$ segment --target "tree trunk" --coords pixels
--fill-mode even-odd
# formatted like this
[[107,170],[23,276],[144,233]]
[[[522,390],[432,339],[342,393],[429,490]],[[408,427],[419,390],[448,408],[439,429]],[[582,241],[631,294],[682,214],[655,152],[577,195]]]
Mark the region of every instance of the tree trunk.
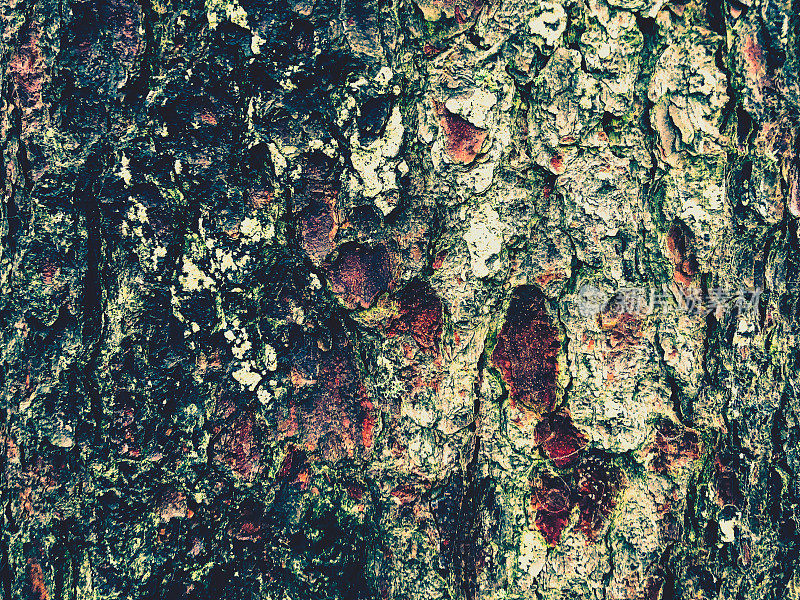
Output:
[[798,0],[563,0],[185,0],[9,0],[0,4],[1,202],[0,306],[2,413],[2,597],[9,599],[313,599],[800,598],[800,403],[798,298],[800,187],[796,134],[800,109]]

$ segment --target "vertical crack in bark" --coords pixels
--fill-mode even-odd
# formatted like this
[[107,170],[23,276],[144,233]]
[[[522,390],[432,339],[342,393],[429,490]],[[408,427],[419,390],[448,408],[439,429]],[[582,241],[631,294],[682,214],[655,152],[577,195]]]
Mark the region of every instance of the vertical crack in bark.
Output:
[[[8,600],[12,599],[12,576],[9,555],[9,547],[8,534],[4,532],[2,543],[0,546],[0,580],[2,587],[4,598]],[[4,525],[5,523],[5,516],[4,518]]]
[[86,224],[87,233],[86,250],[86,274],[84,278],[82,299],[83,321],[82,336],[86,350],[85,361],[81,378],[90,400],[90,408],[95,424],[95,443],[101,443],[103,435],[103,399],[96,380],[97,362],[102,345],[104,330],[104,296],[101,270],[102,262],[102,222],[98,196],[100,189],[98,183],[101,179],[109,149],[104,147],[87,161],[88,169],[84,172],[83,187],[76,190],[76,206],[83,214]]
[[459,519],[456,536],[456,559],[453,563],[456,586],[464,600],[475,600],[479,595],[478,578],[483,549],[482,515],[487,493],[485,482],[480,476],[480,464],[481,442],[480,436],[481,392],[487,358],[486,345],[479,358],[477,375],[473,387],[473,402],[474,420],[470,427],[473,432],[473,441],[472,454],[466,466],[464,490],[459,509]]

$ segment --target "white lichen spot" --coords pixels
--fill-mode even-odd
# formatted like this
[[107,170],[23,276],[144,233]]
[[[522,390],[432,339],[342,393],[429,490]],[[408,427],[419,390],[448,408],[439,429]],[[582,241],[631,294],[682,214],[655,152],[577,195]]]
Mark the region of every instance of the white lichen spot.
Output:
[[393,73],[392,69],[387,66],[382,66],[375,78],[375,82],[380,86],[383,87],[387,86],[393,77]]
[[184,256],[183,263],[182,274],[178,279],[183,288],[188,291],[196,291],[202,289],[212,289],[214,286],[214,280],[208,276],[202,271],[189,259]]
[[254,391],[262,379],[262,375],[252,369],[252,363],[246,362],[242,364],[240,369],[232,373],[233,378],[244,388],[250,391]]
[[275,234],[274,225],[270,224],[265,228],[257,218],[247,217],[241,222],[239,230],[241,235],[245,238],[253,242],[258,242],[264,239],[269,239],[273,238]]
[[735,525],[736,523],[734,519],[729,520],[719,520],[719,527],[721,535],[721,541],[724,543],[733,543],[735,540]]
[[277,177],[281,177],[287,169],[288,164],[286,159],[275,144],[271,142],[267,144],[273,166]]
[[245,29],[249,30],[246,11],[236,2],[232,2],[224,0],[206,0],[205,7],[209,26],[212,30],[216,28],[220,22],[227,20],[236,25]]
[[267,40],[259,36],[258,33],[253,33],[251,40],[251,50],[255,55],[260,54],[261,50],[261,46],[265,44]]
[[[396,160],[402,145],[404,134],[404,128],[402,122],[402,116],[399,107],[395,106],[389,118],[383,135],[365,146],[360,143],[357,131],[353,137],[351,160],[352,164],[359,177],[352,180],[352,185],[355,191],[360,191],[365,197],[374,198],[380,194],[397,189],[396,174]],[[386,203],[378,203],[379,207],[386,216],[394,208]]]
[[258,399],[261,404],[266,404],[273,399],[272,393],[264,387],[259,387],[256,393]]
[[153,260],[153,268],[156,269],[158,268],[159,262],[162,259],[167,255],[167,248],[163,246],[158,246],[154,249],[152,258]]
[[233,346],[232,353],[237,359],[242,360],[247,353],[248,353],[252,346],[251,342],[249,340],[245,340]]
[[229,251],[217,248],[215,252],[215,255],[218,267],[220,271],[225,272],[231,270],[235,270],[237,266],[233,258],[233,254]]
[[[147,211],[145,206],[139,202],[135,202],[128,210],[126,215],[128,220],[132,222],[147,223],[149,222]],[[134,200],[133,198],[129,198],[130,200]]]
[[487,277],[490,273],[490,269],[486,262],[492,257],[499,254],[502,248],[504,227],[496,210],[490,206],[485,206],[482,211],[474,214],[470,221],[469,229],[464,236],[471,258],[471,268],[475,276],[479,278]]
[[528,23],[528,29],[531,35],[542,39],[545,46],[554,47],[566,29],[567,21],[567,15],[562,5],[558,3],[546,1],[539,4],[538,9],[538,14],[530,19]]
[[277,354],[274,348],[270,344],[265,344],[264,349],[264,362],[266,367],[268,371],[273,371],[277,370],[278,365],[277,360]]
[[520,543],[519,564],[520,570],[526,573],[529,577],[534,578],[538,576],[544,567],[547,556],[547,545],[542,536],[536,532],[527,529],[522,532]]
[[132,175],[129,167],[130,163],[130,159],[123,154],[121,158],[121,164],[120,169],[118,174],[123,180],[126,185],[130,185],[132,181]]
[[491,123],[491,111],[497,102],[497,97],[493,94],[479,89],[474,91],[468,96],[464,97],[460,96],[448,99],[445,103],[447,110],[453,113],[461,116],[475,126],[484,129],[489,128]]

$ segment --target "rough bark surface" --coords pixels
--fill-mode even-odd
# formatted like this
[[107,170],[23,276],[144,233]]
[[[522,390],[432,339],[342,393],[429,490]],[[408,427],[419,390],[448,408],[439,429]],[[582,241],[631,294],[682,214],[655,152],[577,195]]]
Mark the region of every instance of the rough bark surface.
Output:
[[798,119],[800,114],[800,1],[778,0],[7,0],[0,2],[0,238],[0,444],[2,519],[0,594],[8,600],[151,599],[698,599],[800,599],[800,364]]

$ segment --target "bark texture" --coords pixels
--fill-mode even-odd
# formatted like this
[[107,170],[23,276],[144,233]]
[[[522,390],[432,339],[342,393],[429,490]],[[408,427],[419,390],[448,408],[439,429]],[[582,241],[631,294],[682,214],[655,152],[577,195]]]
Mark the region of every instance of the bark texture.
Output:
[[0,202],[1,594],[6,600],[163,599],[713,599],[800,599],[800,402],[798,297],[800,188],[797,129],[800,112],[800,2],[793,0],[7,0],[0,2]]

